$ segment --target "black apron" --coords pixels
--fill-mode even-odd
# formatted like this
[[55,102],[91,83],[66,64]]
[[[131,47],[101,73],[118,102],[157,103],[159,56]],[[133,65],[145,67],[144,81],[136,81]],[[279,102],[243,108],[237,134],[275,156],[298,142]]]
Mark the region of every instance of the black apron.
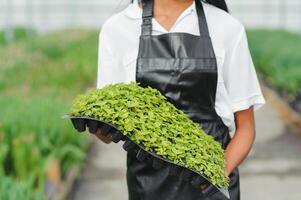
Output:
[[[139,82],[143,87],[150,86],[159,90],[165,95],[170,102],[187,114],[192,121],[199,123],[204,130],[222,144],[225,149],[230,140],[229,130],[215,111],[215,100],[217,84],[217,63],[209,32],[202,4],[199,0],[196,0],[196,6],[199,24],[200,36],[184,33],[170,33],[154,36],[152,34],[153,0],[144,0],[142,23],[142,32],[140,38],[139,50],[136,69],[136,82]],[[139,161],[136,156],[136,152],[127,152],[127,180],[129,196],[129,200],[210,200],[226,200],[226,197],[219,192],[216,192],[209,197],[204,196],[201,189],[195,187],[189,182],[178,176],[170,176],[170,165],[163,165],[159,170],[154,168],[151,163]],[[236,168],[230,175],[230,184],[229,191],[231,200],[239,200],[240,198],[238,169]]]

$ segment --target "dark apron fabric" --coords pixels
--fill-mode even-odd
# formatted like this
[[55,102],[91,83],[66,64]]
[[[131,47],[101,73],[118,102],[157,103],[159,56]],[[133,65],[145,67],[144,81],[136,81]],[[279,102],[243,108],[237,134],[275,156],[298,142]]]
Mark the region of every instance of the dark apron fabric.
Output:
[[[210,134],[226,148],[230,140],[229,130],[215,111],[215,100],[217,84],[217,63],[214,51],[210,37],[202,3],[196,0],[196,5],[199,23],[200,32],[199,36],[186,33],[169,33],[153,36],[152,32],[153,0],[144,0],[142,20],[143,19],[136,70],[136,82],[139,82],[143,87],[150,86],[157,89],[163,93],[170,102],[187,114],[192,121],[199,123],[206,133]],[[188,181],[182,180],[180,176],[173,176],[169,175],[170,165],[164,165],[159,169],[154,169],[150,163],[146,161],[142,162],[137,160],[135,152],[127,152],[127,180],[129,196],[129,200],[220,200],[227,199],[221,193],[217,192],[208,198],[204,196],[201,189],[195,187]],[[230,175],[230,185],[229,189],[231,200],[239,200],[240,198],[238,169],[236,168]]]

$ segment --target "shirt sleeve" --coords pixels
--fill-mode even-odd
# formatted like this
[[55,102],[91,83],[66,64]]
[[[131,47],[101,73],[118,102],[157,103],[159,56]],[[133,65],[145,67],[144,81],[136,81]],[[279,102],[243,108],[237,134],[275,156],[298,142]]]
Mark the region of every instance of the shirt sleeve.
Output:
[[98,63],[97,84],[97,88],[101,88],[106,85],[115,83],[120,82],[118,74],[120,74],[120,72],[118,72],[118,63],[117,59],[114,59],[116,53],[114,53],[114,49],[112,45],[111,38],[109,33],[110,31],[106,25],[107,24],[103,24],[101,32],[100,30],[99,38],[98,57]]
[[263,95],[261,89],[256,72],[255,67],[252,60],[249,48],[245,29],[242,26],[239,36],[235,41],[233,45],[230,45],[226,52],[225,56],[225,60],[223,68],[222,74],[225,84],[226,89],[228,93],[231,105],[233,112],[247,109],[253,105],[254,110],[257,110],[266,103]]

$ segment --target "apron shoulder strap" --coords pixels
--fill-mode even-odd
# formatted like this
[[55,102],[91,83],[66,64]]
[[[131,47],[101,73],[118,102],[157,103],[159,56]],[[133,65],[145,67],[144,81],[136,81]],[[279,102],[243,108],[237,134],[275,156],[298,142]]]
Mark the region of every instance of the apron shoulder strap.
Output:
[[143,5],[142,22],[141,31],[141,35],[152,35],[152,26],[153,8],[153,0],[144,0],[142,1]]
[[[141,35],[151,35],[152,33],[152,27],[153,7],[153,0],[143,0],[143,9],[142,16]],[[196,9],[198,17],[198,21],[199,25],[200,35],[207,36],[209,36],[209,32],[207,23],[203,7],[201,0],[195,0],[196,4]]]
[[209,36],[209,31],[207,22],[203,6],[201,0],[195,0],[196,4],[196,9],[198,17],[198,20],[200,32],[201,37],[202,35],[205,36]]

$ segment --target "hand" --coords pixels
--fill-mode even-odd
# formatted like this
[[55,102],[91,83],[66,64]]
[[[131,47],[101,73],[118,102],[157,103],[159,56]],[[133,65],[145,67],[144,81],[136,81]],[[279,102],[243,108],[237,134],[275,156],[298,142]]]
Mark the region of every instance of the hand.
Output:
[[[231,173],[227,168],[227,165],[225,167],[225,177],[228,182],[230,182],[230,178],[229,177]],[[225,159],[227,159],[226,157]],[[227,163],[227,161],[225,162]]]
[[111,143],[112,141],[112,134],[110,133],[109,132],[106,136],[102,135],[101,131],[99,128],[95,134],[101,141],[107,144]]
[[227,172],[225,176],[225,177],[228,182],[230,182],[229,174]]

